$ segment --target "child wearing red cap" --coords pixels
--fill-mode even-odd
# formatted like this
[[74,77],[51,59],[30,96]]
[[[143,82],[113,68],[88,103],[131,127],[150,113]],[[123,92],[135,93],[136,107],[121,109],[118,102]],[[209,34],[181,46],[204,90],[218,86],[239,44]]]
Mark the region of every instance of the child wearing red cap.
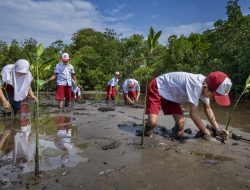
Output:
[[220,129],[210,106],[210,99],[215,99],[216,103],[222,106],[226,106],[230,105],[230,100],[228,94],[231,88],[232,83],[228,76],[224,73],[219,71],[209,73],[207,77],[200,74],[195,74],[183,72],[173,72],[161,75],[149,82],[147,94],[146,114],[148,114],[148,120],[145,127],[145,135],[153,137],[153,129],[157,126],[158,120],[158,115],[161,107],[165,115],[172,115],[175,121],[175,125],[172,130],[175,138],[181,138],[184,134],[185,118],[180,103],[189,103],[190,107],[190,116],[193,121],[199,130],[202,132],[205,139],[210,139],[211,133],[205,126],[198,114],[198,104],[200,99],[203,102],[204,110],[208,120],[216,133],[216,135],[220,136],[227,140],[228,136],[228,132],[222,129]]
[[140,94],[140,86],[138,81],[134,79],[126,79],[123,83],[122,85],[123,93],[125,104],[133,104],[139,100]]
[[64,99],[65,101],[65,106],[66,108],[69,104],[69,102],[72,98],[71,88],[72,82],[72,78],[75,82],[76,81],[75,72],[73,66],[68,62],[70,61],[69,54],[67,53],[63,53],[61,58],[61,62],[57,64],[55,68],[54,73],[46,82],[47,83],[52,80],[57,79],[57,85],[55,98],[59,103],[59,107],[60,109],[64,108]]

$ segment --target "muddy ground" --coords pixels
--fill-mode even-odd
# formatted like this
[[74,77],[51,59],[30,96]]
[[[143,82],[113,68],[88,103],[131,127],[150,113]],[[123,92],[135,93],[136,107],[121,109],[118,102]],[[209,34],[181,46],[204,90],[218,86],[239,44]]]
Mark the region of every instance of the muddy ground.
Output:
[[[74,138],[73,142],[74,146],[80,147],[82,151],[78,154],[85,160],[72,167],[65,165],[49,171],[42,172],[42,177],[39,182],[32,180],[34,173],[24,173],[18,176],[18,181],[9,187],[1,188],[8,189],[53,189],[57,190],[70,189],[103,190],[154,190],[177,189],[188,189],[192,190],[199,189],[205,190],[216,189],[250,189],[250,149],[249,142],[245,141],[237,141],[230,138],[225,145],[215,139],[211,142],[201,139],[189,139],[185,141],[181,141],[173,140],[169,134],[174,123],[173,119],[169,116],[160,116],[159,127],[155,132],[157,133],[153,139],[145,138],[144,147],[140,145],[141,137],[136,136],[136,130],[141,127],[143,109],[140,107],[118,106],[112,111],[101,109],[106,104],[102,103],[87,102],[84,104],[75,104],[76,109],[57,114],[77,118],[74,124],[77,126],[77,134]],[[190,137],[194,136],[197,131],[192,121],[187,118],[186,128],[191,128],[192,134],[186,134]],[[249,133],[245,133],[232,128],[230,128],[231,131],[242,135],[246,138],[250,139]],[[57,108],[51,108],[51,114],[55,114]],[[163,134],[160,127],[165,127],[165,131]]]

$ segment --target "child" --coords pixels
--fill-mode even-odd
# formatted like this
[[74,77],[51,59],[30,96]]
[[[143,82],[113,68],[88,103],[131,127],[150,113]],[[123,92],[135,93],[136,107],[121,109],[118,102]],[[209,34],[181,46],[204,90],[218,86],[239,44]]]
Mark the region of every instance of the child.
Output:
[[119,79],[120,75],[121,74],[117,71],[116,70],[114,77],[108,82],[106,90],[107,94],[106,96],[106,100],[110,100],[111,102],[111,98],[113,100],[115,100],[116,92],[116,87],[118,84]]
[[210,106],[210,99],[215,99],[216,103],[222,106],[226,106],[230,105],[230,100],[228,94],[232,85],[231,81],[225,73],[218,71],[209,73],[207,77],[200,74],[195,74],[183,72],[175,72],[164,74],[154,79],[149,83],[148,88],[147,95],[146,114],[148,114],[148,121],[145,127],[145,135],[152,137],[153,135],[153,129],[157,126],[159,110],[161,106],[165,115],[171,114],[175,121],[175,125],[172,130],[175,138],[181,138],[184,134],[184,130],[185,120],[180,103],[189,103],[190,109],[190,116],[199,130],[204,134],[203,138],[209,140],[211,136],[211,132],[207,129],[198,114],[198,104],[200,99],[203,102],[204,110],[208,120],[217,135],[227,139],[228,137],[228,132],[220,128],[217,123],[213,112]]
[[125,104],[133,104],[139,100],[140,94],[140,86],[138,81],[134,79],[126,79],[123,83],[122,87],[123,89],[123,93]]
[[61,57],[61,62],[57,64],[55,68],[54,73],[50,78],[46,80],[46,84],[47,83],[52,80],[57,79],[57,83],[56,94],[55,98],[58,102],[59,108],[62,109],[64,108],[64,99],[65,101],[65,106],[66,108],[69,104],[70,99],[71,101],[71,91],[72,79],[76,80],[75,73],[73,66],[68,62],[70,61],[69,54],[67,53],[63,53]]
[[15,115],[20,111],[21,105],[21,101],[23,100],[29,95],[34,99],[36,100],[36,96],[34,96],[34,94],[30,86],[33,78],[31,72],[29,71],[29,67],[30,65],[28,61],[23,59],[19,59],[15,64],[11,64],[7,65],[3,68],[1,73],[2,75],[2,80],[4,83],[3,87],[6,98],[10,103]]

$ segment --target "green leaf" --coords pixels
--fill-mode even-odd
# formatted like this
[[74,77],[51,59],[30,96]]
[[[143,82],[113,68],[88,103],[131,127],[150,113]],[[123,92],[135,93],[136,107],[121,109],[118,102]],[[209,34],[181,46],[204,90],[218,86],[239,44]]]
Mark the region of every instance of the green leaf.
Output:
[[154,36],[153,41],[153,47],[155,47],[156,43],[159,38],[161,34],[161,31],[157,32],[158,33]]
[[246,85],[250,83],[250,75],[249,75],[246,81]]
[[246,85],[245,88],[245,89],[249,89],[250,87],[250,83]]
[[148,49],[151,54],[152,51],[152,41],[148,39]]
[[30,68],[30,69],[32,72],[34,68],[35,68],[33,63],[32,65],[31,63]]
[[45,81],[40,79],[38,80],[37,81],[37,85],[40,87],[44,85],[45,83]]
[[249,89],[245,89],[243,93],[244,94],[245,94],[249,93]]
[[49,70],[50,70],[52,65],[47,65],[44,69],[44,71]]
[[150,30],[148,38],[151,42],[152,41],[154,36],[154,31],[152,27],[150,27]]
[[39,44],[37,48],[37,53],[36,51],[38,58],[43,54],[43,52],[44,48],[42,44]]

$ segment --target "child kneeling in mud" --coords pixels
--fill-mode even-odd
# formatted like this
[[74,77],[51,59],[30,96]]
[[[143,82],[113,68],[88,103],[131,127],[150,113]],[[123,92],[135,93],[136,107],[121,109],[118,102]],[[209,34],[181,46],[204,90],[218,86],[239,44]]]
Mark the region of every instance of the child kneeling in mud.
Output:
[[224,73],[219,71],[209,73],[207,77],[200,74],[195,74],[183,72],[173,72],[162,75],[150,81],[148,88],[147,95],[146,114],[148,114],[148,120],[145,126],[145,133],[144,135],[152,137],[154,127],[156,127],[158,122],[158,115],[161,107],[165,115],[172,115],[175,121],[175,125],[172,129],[174,138],[180,138],[184,136],[184,132],[185,118],[180,103],[189,103],[190,109],[190,116],[197,127],[203,134],[203,139],[209,140],[211,136],[210,130],[208,130],[198,114],[198,104],[200,99],[203,103],[203,105],[206,116],[217,136],[221,136],[226,140],[228,137],[228,132],[220,128],[219,127],[214,114],[210,106],[210,100],[215,99],[216,103],[222,106],[226,106],[230,105],[230,100],[228,94],[231,88],[232,83],[228,76]]

